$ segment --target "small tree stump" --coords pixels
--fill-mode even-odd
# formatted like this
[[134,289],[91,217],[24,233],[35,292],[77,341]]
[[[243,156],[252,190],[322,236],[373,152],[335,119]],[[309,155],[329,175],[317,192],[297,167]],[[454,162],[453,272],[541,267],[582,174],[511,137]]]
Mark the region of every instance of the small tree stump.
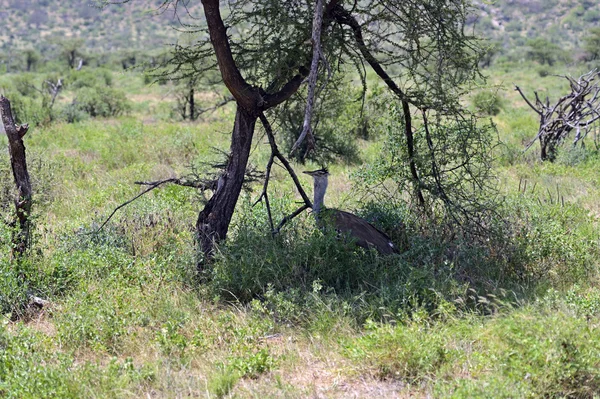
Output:
[[0,96],[0,114],[2,122],[2,127],[8,138],[9,151],[13,175],[17,190],[17,194],[15,199],[16,215],[16,221],[17,227],[13,233],[13,245],[12,252],[13,258],[19,258],[24,254],[28,246],[30,234],[30,222],[29,217],[31,212],[32,202],[32,190],[26,162],[26,153],[23,138],[28,130],[28,125],[17,126],[14,121],[9,100],[5,96]]

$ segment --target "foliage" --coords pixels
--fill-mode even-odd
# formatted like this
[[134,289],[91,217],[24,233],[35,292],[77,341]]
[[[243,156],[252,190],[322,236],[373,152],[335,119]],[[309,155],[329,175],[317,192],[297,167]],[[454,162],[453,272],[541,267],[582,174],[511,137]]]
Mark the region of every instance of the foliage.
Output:
[[[414,194],[417,189],[421,192],[426,205],[421,205],[420,211],[427,217],[441,220],[463,231],[476,230],[486,224],[485,220],[495,209],[495,188],[493,174],[491,167],[495,128],[491,122],[481,124],[474,115],[449,114],[430,112],[422,112],[421,126],[415,131],[414,150],[413,156],[409,156],[403,111],[396,105],[391,105],[390,110],[391,117],[386,129],[388,129],[381,156],[372,162],[363,166],[356,174],[365,193],[372,195],[381,203],[393,204],[401,209],[406,200],[405,194],[412,194],[412,201],[416,202]],[[413,162],[418,173],[418,182],[409,165]]]
[[600,28],[593,28],[588,30],[588,34],[583,41],[585,41],[584,48],[587,53],[587,58],[592,61],[600,58]]
[[[353,89],[351,84],[337,81],[328,83],[318,103],[313,117],[315,122],[314,135],[316,148],[310,151],[306,142],[292,155],[296,160],[302,163],[308,160],[314,161],[324,165],[340,160],[350,163],[356,162],[358,158],[357,138],[367,139],[377,135],[373,128],[383,116],[378,97],[386,98],[381,87],[368,95],[368,99],[362,97],[362,90]],[[290,151],[300,135],[304,117],[306,102],[304,97],[305,93],[301,93],[292,100],[285,103],[280,109],[273,111],[278,126],[284,135],[283,139],[286,152]]]
[[38,86],[38,81],[33,74],[20,74],[13,79],[10,84],[5,87],[2,94],[10,100],[14,118],[16,123],[21,124],[27,123],[33,126],[48,123],[52,118],[49,94],[45,88],[43,83]]
[[[121,397],[125,391],[144,397],[149,392],[169,397],[173,392],[248,397],[262,391],[267,396],[307,397],[313,389],[329,389],[328,372],[347,385],[363,377],[368,387],[356,395],[372,396],[373,389],[395,389],[391,395],[430,395],[440,397],[535,396],[536,391],[557,396],[571,391],[583,395],[595,389],[597,337],[593,329],[599,317],[597,222],[589,213],[597,204],[597,158],[591,151],[576,169],[562,164],[542,165],[521,156],[499,169],[503,176],[523,176],[538,183],[534,194],[530,185],[518,192],[513,178],[501,180],[507,194],[489,228],[492,234],[479,240],[449,234],[445,225],[426,223],[409,206],[382,201],[360,201],[356,189],[331,183],[329,202],[353,209],[398,241],[397,220],[407,224],[410,248],[405,253],[385,258],[366,252],[317,229],[310,215],[296,219],[273,240],[266,222],[265,209],[248,198],[234,218],[229,242],[221,247],[213,268],[202,279],[196,275],[190,223],[201,201],[193,190],[176,186],[157,190],[117,213],[99,234],[91,234],[114,207],[140,192],[129,182],[185,170],[186,163],[210,160],[210,146],[223,144],[224,122],[218,114],[210,124],[179,125],[168,122],[142,123],[131,117],[66,124],[58,123],[34,130],[26,138],[27,149],[57,163],[32,170],[32,178],[48,181],[49,194],[36,220],[36,243],[30,261],[18,269],[7,262],[8,240],[2,239],[0,291],[4,296],[3,310],[23,317],[20,322],[0,321],[0,389],[17,397]],[[523,108],[514,110],[508,103],[497,119],[502,136],[519,143],[537,123]],[[294,206],[293,188],[275,167],[271,204],[276,214],[288,214]],[[383,144],[373,140],[360,145],[363,159],[381,158]],[[29,294],[48,299],[52,304],[42,311],[29,305]],[[3,159],[3,189],[13,187],[7,156]],[[334,176],[346,175],[357,169],[352,166],[330,165]],[[392,122],[380,122],[373,134],[389,136]],[[267,157],[267,152],[259,146],[252,155],[253,164]],[[327,381],[306,384],[316,369]],[[535,72],[524,68],[525,79],[536,80]],[[556,182],[566,204],[556,200]],[[12,210],[9,193],[1,203]],[[2,238],[10,235],[3,224]]]
[[559,46],[543,38],[539,37],[528,41],[527,45],[529,48],[527,55],[529,59],[539,62],[541,64],[545,64],[552,66],[559,60],[563,59],[566,55],[561,50]]
[[113,81],[112,74],[109,70],[102,68],[85,68],[78,71],[72,71],[69,76],[66,83],[70,89],[75,90],[87,87],[89,88],[111,86]]
[[[263,298],[270,315],[288,321],[305,322],[307,316],[302,307],[314,308],[315,283],[320,287],[317,292],[334,294],[335,299],[328,306],[329,311],[339,309],[340,313],[359,322],[372,318],[379,320],[414,312],[416,307],[432,313],[446,301],[462,304],[465,308],[488,312],[498,304],[486,299],[487,294],[501,296],[502,291],[524,294],[519,287],[534,285],[550,285],[558,287],[586,279],[593,268],[598,251],[587,238],[594,228],[591,220],[581,209],[556,203],[543,205],[527,195],[506,197],[486,235],[477,241],[467,236],[450,238],[444,225],[420,226],[421,220],[407,213],[402,216],[383,209],[372,209],[364,215],[381,228],[392,227],[400,217],[409,225],[409,249],[400,256],[377,257],[340,240],[333,235],[310,229],[311,221],[303,221],[272,240],[260,232],[268,230],[258,213],[244,214],[235,227],[235,237],[223,248],[210,273],[210,285],[216,294],[245,302],[255,298]],[[561,233],[569,226],[580,226],[566,238]],[[392,230],[388,230],[397,241],[400,237]]]
[[76,107],[92,117],[113,117],[125,114],[132,108],[124,93],[116,89],[108,87],[96,86],[98,87],[84,87],[77,92],[77,96],[74,102]]
[[[600,341],[584,319],[560,308],[556,311],[546,312],[538,306],[531,306],[492,318],[482,325],[474,319],[457,320],[451,313],[449,320],[425,324],[417,319],[395,326],[370,323],[366,325],[367,334],[347,344],[347,354],[380,377],[398,379],[410,383],[433,379],[435,396],[452,397],[485,397],[492,393],[495,397],[559,396],[592,397],[599,387],[598,359],[595,354],[599,349]],[[447,378],[455,373],[453,368],[465,366],[467,375],[459,378]]]
[[503,103],[502,99],[497,92],[486,90],[477,93],[473,98],[472,102],[477,111],[485,115],[492,116],[498,115],[503,107]]
[[[167,116],[174,102],[170,86],[142,86],[142,77],[135,71],[111,75],[88,66],[64,76],[65,90],[57,102],[57,114],[72,112],[73,125],[57,122],[32,128],[25,138],[36,195],[35,246],[25,263],[10,262],[10,225],[0,222],[0,398],[160,397],[183,396],[250,397],[371,396],[408,397],[593,397],[600,389],[599,338],[600,294],[598,287],[598,154],[590,147],[562,147],[554,164],[542,164],[522,149],[539,122],[511,90],[498,89],[504,108],[493,119],[510,154],[493,166],[501,188],[498,204],[478,236],[457,234],[438,218],[424,219],[404,194],[414,190],[408,170],[400,107],[370,76],[363,106],[358,75],[341,65],[349,81],[330,80],[317,136],[330,129],[334,138],[369,138],[351,149],[371,166],[358,171],[355,165],[333,165],[338,159],[321,154],[312,162],[331,161],[332,181],[327,202],[355,211],[400,242],[399,220],[407,226],[409,247],[403,254],[382,258],[319,230],[309,215],[298,217],[272,239],[264,208],[247,198],[234,219],[228,242],[219,248],[213,268],[197,276],[191,225],[202,198],[193,190],[175,185],[156,190],[120,211],[99,233],[97,227],[114,208],[140,191],[131,181],[166,178],[211,160],[211,147],[227,147],[223,133],[232,116],[227,107],[196,123],[174,124]],[[529,82],[551,98],[565,91],[562,83],[538,77],[540,66],[522,61],[525,51],[516,44],[523,30],[505,40],[506,47],[489,69],[492,86],[514,80]],[[92,88],[110,85],[145,103],[132,106],[133,116],[96,120],[70,102],[93,80]],[[56,64],[39,62],[37,72],[28,75],[2,74],[0,80],[24,116],[21,123],[43,122],[41,83]],[[460,133],[483,126],[481,143],[495,143],[486,123],[437,122],[437,112],[429,111],[430,128],[440,129],[433,146],[442,164],[451,169],[451,159],[461,159]],[[421,114],[414,112],[417,159],[436,213],[446,212],[429,163],[418,155],[429,150]],[[524,30],[555,40],[562,30],[545,31],[540,28],[563,2],[519,2],[509,5],[515,13],[535,7],[539,25],[511,17]],[[64,15],[91,29],[100,25],[100,10],[44,0],[35,6],[54,6],[44,25]],[[274,165],[270,201],[276,215],[290,214],[294,206],[293,188]],[[11,219],[13,186],[7,153],[0,157],[0,205],[3,220]],[[17,30],[34,3],[28,0],[12,0],[4,9],[22,14],[5,28]],[[147,31],[164,25],[139,26],[128,7],[116,7],[114,20]],[[118,47],[121,43],[139,44],[117,28],[113,39],[98,44]],[[267,159],[269,150],[257,145],[250,156],[254,165]],[[95,62],[121,67],[121,56],[110,59],[99,53]],[[43,310],[31,304],[32,294],[51,301]],[[372,196],[362,197],[362,181],[377,188]],[[569,30],[562,41],[584,33],[584,28]],[[198,98],[209,97],[205,81],[199,84]],[[506,15],[507,3],[496,2],[497,15]],[[355,172],[355,187],[343,180]],[[48,60],[57,49],[41,49]],[[279,124],[278,137],[289,134]],[[581,73],[576,65],[567,72]],[[301,106],[303,92],[295,100]],[[385,190],[397,191],[386,198]]]

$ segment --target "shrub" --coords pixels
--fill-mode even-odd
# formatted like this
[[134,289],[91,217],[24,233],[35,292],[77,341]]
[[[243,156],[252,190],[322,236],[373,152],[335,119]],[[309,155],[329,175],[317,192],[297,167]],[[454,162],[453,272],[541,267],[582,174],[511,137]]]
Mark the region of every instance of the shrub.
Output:
[[493,116],[498,115],[503,107],[503,103],[502,99],[497,92],[485,90],[480,92],[475,95],[472,101],[474,106],[478,112],[486,115]]
[[590,151],[584,146],[564,146],[559,149],[557,159],[556,158],[557,163],[572,167],[579,165],[583,163],[588,159],[590,155]]
[[92,117],[112,117],[121,115],[130,111],[131,105],[123,92],[109,87],[100,87],[85,87],[77,92],[77,96],[74,102],[78,108]]
[[45,105],[42,99],[34,97],[27,97],[15,90],[4,90],[3,95],[10,100],[14,119],[17,124],[23,124],[27,123],[31,126],[37,126],[46,123],[51,120],[50,110]]
[[542,77],[546,77],[550,75],[551,74],[551,70],[550,67],[542,65],[537,70],[539,76]]
[[112,73],[108,70],[101,68],[91,69],[87,68],[79,71],[73,71],[69,77],[67,84],[72,89],[80,89],[86,87],[91,87],[112,86]]

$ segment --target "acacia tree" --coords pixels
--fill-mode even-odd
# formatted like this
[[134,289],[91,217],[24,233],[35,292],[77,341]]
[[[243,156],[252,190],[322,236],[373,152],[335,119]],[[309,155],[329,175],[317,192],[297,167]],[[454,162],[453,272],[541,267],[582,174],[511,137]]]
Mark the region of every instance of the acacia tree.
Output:
[[[303,192],[286,160],[278,149],[268,112],[304,90],[303,83],[312,71],[317,76],[319,85],[310,78],[308,91],[315,95],[313,105],[318,106],[322,86],[333,75],[358,74],[366,91],[366,67],[370,67],[389,89],[402,108],[402,122],[414,195],[422,206],[426,205],[415,157],[414,123],[423,123],[422,117],[416,122],[412,115],[416,110],[449,114],[460,108],[457,99],[462,84],[472,79],[477,72],[479,52],[476,40],[465,32],[465,21],[470,9],[469,1],[465,0],[228,0],[201,0],[203,16],[195,16],[200,23],[191,28],[199,38],[191,44],[175,46],[175,55],[169,62],[172,73],[200,76],[218,67],[223,82],[236,102],[236,113],[227,165],[212,188],[212,196],[199,214],[196,225],[198,242],[204,255],[210,256],[215,242],[225,239],[243,183],[256,124],[259,119],[266,130],[273,153],[267,167],[267,177],[275,157],[279,159],[291,173],[306,204],[297,213],[309,207],[310,201]],[[184,9],[189,13],[190,2],[165,0],[163,6]],[[302,130],[307,141],[312,139],[314,127],[308,117]],[[262,197],[267,201],[266,182]]]

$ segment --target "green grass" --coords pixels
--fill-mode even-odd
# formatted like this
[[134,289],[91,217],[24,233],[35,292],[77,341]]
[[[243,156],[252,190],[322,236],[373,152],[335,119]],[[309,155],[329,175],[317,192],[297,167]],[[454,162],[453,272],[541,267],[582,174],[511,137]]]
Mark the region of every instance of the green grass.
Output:
[[[565,152],[555,164],[541,164],[536,157],[537,146],[522,155],[523,143],[536,135],[537,119],[510,86],[501,88],[502,108],[493,119],[506,146],[499,148],[497,170],[504,200],[489,240],[447,239],[441,226],[420,226],[408,210],[367,209],[353,194],[355,165],[333,165],[328,204],[377,216],[389,228],[401,214],[409,230],[410,249],[399,256],[383,258],[354,247],[318,230],[308,213],[289,223],[275,240],[270,236],[263,204],[252,206],[260,190],[242,194],[227,243],[219,248],[214,266],[199,277],[195,269],[194,223],[203,201],[193,189],[171,185],[154,191],[118,212],[99,234],[90,234],[119,205],[141,191],[134,181],[149,181],[187,173],[190,166],[221,159],[214,147],[227,151],[233,115],[228,107],[196,123],[176,123],[168,119],[173,98],[164,95],[162,86],[142,86],[142,77],[130,72],[113,76],[113,87],[126,87],[135,104],[129,116],[34,127],[25,138],[36,197],[34,243],[27,261],[17,265],[9,260],[10,228],[0,224],[0,367],[0,396],[9,398],[154,397],[498,397],[592,397],[600,388],[600,291],[598,268],[599,158],[589,146],[585,153]],[[492,68],[491,84],[517,83],[528,92],[546,86],[554,99],[564,88],[551,77],[539,78],[534,67],[506,71]],[[298,197],[283,169],[273,168],[271,204],[277,218],[293,210]],[[4,153],[0,170],[3,217],[10,217],[12,176]],[[250,162],[262,168],[269,157],[259,132]],[[378,158],[380,142],[360,141],[361,158],[367,161]],[[52,303],[41,311],[30,304],[30,294],[46,298]],[[300,176],[305,187],[311,187],[307,176]]]

